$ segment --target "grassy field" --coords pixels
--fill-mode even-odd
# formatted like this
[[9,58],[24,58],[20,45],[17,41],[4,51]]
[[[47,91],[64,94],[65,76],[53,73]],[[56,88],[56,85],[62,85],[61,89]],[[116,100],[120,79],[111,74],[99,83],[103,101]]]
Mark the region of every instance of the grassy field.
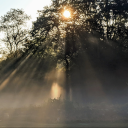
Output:
[[45,124],[41,123],[43,124],[39,123],[27,122],[23,121],[25,122],[17,122],[7,121],[5,122],[0,122],[0,127],[6,127],[4,128],[8,127],[6,128],[11,127],[23,127],[21,128],[26,127],[35,127],[39,128],[37,127],[46,128],[126,128],[128,127],[128,123],[84,123],[68,124],[56,124],[58,123],[54,124]]
[[32,106],[17,108],[1,108],[0,111],[0,127],[32,127],[55,128],[80,128],[78,127],[85,128],[128,128],[128,115],[127,113],[128,109],[128,104],[122,105],[112,105],[114,106],[99,105],[99,106],[95,104],[91,105],[81,106],[75,106],[72,102],[62,101],[56,99],[52,100],[52,99],[47,102],[41,106]]

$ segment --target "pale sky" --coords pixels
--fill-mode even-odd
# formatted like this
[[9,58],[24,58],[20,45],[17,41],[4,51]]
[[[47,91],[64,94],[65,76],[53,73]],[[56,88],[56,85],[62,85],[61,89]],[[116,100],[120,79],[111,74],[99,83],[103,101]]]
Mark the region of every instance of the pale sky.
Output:
[[0,0],[0,17],[7,13],[11,8],[19,9],[23,9],[28,15],[31,15],[32,19],[32,20],[36,20],[37,14],[37,10],[43,10],[43,7],[49,5],[51,1],[52,0]]
[[[37,14],[37,10],[43,10],[44,5],[45,6],[49,6],[51,2],[51,0],[0,0],[0,17],[5,15],[8,11],[10,11],[11,8],[19,9],[23,9],[25,12],[27,14],[31,16],[31,19],[28,24],[28,27],[31,27],[32,23],[32,21],[35,21],[37,16],[38,16]],[[4,42],[3,44],[0,40],[0,48],[3,47],[4,47]],[[0,38],[4,37],[3,36],[2,32],[1,34],[0,32]],[[1,54],[0,57],[1,59]]]

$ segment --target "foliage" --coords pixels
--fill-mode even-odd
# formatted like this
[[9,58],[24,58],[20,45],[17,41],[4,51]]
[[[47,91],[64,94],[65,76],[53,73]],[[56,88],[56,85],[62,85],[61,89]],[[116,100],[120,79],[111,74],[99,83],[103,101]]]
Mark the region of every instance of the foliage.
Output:
[[7,13],[7,14],[1,17],[0,24],[0,31],[2,31],[5,35],[5,39],[4,37],[3,41],[6,42],[8,48],[11,54],[12,51],[16,51],[18,47],[18,46],[22,44],[27,37],[28,39],[28,30],[26,29],[25,28],[26,21],[30,19],[31,18],[27,15],[26,15],[24,11],[20,9],[12,9],[8,12]]
[[[66,81],[65,86],[67,94],[69,92],[69,88],[73,82],[73,73],[77,70],[82,70],[84,65],[82,64],[88,62],[86,61],[90,61],[93,66],[103,68],[103,70],[106,68],[110,70],[114,70],[113,66],[114,67],[119,66],[124,64],[122,63],[127,63],[126,61],[128,53],[127,38],[128,30],[126,25],[127,21],[127,7],[128,3],[125,1],[121,1],[119,2],[115,0],[111,1],[106,0],[106,1],[83,0],[79,1],[75,0],[54,0],[50,6],[39,12],[39,16],[33,25],[32,35],[35,39],[34,47],[32,47],[36,49],[36,52],[34,52],[43,56],[51,55],[51,59],[55,57],[57,61],[65,66]],[[70,18],[65,18],[62,13],[66,10],[68,10],[72,13]],[[85,80],[83,76],[81,82]],[[119,60],[122,58],[124,62]],[[40,39],[37,41],[35,40]]]
[[[74,0],[74,1],[71,0],[67,1],[55,0],[50,7],[46,7],[43,11],[39,11],[39,17],[38,17],[36,22],[33,24],[33,28],[32,35],[36,37],[40,38],[40,42],[43,44],[44,40],[48,39],[47,38],[51,39],[49,44],[48,42],[46,47],[50,47],[53,48],[54,52],[58,57],[58,59],[63,60],[65,60],[66,65],[67,65],[66,69],[69,69],[70,64],[69,63],[82,51],[86,51],[86,49],[89,49],[90,45],[93,45],[94,51],[96,51],[96,47],[94,42],[87,38],[97,38],[98,45],[100,45],[101,44],[103,49],[105,49],[107,42],[112,42],[109,40],[111,40],[116,43],[109,44],[111,45],[114,52],[116,51],[120,52],[122,51],[126,53],[127,51],[127,32],[128,30],[126,26],[127,20],[127,2],[125,1],[118,2],[118,1],[93,1],[84,0],[78,1]],[[64,10],[69,10],[71,13],[71,17],[66,19],[63,15]],[[97,54],[99,57],[98,53]]]

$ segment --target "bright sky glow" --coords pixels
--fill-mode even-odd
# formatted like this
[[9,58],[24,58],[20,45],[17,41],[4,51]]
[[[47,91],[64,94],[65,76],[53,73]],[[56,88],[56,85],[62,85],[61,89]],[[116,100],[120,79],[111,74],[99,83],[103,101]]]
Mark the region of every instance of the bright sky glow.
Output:
[[[51,2],[51,0],[31,0],[30,2],[25,9],[25,12],[30,15],[31,15],[33,21],[36,20],[37,15],[38,17],[37,10],[43,10],[44,6],[49,6]],[[25,1],[26,0],[24,0],[24,1]]]
[[65,16],[63,17],[69,18],[71,14],[70,13],[68,10],[65,10],[63,14]]
[[0,9],[0,17],[5,15],[8,11],[10,11],[11,8],[19,9],[23,9],[25,12],[27,14],[31,16],[31,21],[29,21],[29,28],[32,24],[31,22],[36,20],[37,16],[38,16],[37,11],[38,10],[44,10],[42,9],[46,6],[49,6],[51,2],[51,0],[3,0],[2,2],[1,0]]

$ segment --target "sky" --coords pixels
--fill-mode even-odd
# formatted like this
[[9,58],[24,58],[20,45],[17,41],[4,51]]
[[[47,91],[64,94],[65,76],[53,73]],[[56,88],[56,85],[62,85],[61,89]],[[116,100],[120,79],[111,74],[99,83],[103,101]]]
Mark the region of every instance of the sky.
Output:
[[[0,0],[0,17],[5,15],[8,11],[10,11],[11,8],[19,9],[23,9],[27,15],[28,14],[30,17],[31,15],[31,19],[28,23],[28,27],[31,27],[32,25],[32,21],[35,21],[37,16],[38,16],[37,11],[38,10],[43,10],[43,7],[50,5],[51,1],[52,0]],[[4,43],[0,43],[0,48],[5,46]],[[2,32],[1,34],[0,32],[0,38],[4,37],[3,36]],[[2,57],[1,53],[0,55],[0,59]]]
[[19,9],[23,9],[28,15],[31,15],[32,19],[32,20],[36,20],[37,14],[37,10],[43,10],[43,7],[49,5],[51,1],[52,0],[0,0],[0,17],[7,13],[11,8]]

